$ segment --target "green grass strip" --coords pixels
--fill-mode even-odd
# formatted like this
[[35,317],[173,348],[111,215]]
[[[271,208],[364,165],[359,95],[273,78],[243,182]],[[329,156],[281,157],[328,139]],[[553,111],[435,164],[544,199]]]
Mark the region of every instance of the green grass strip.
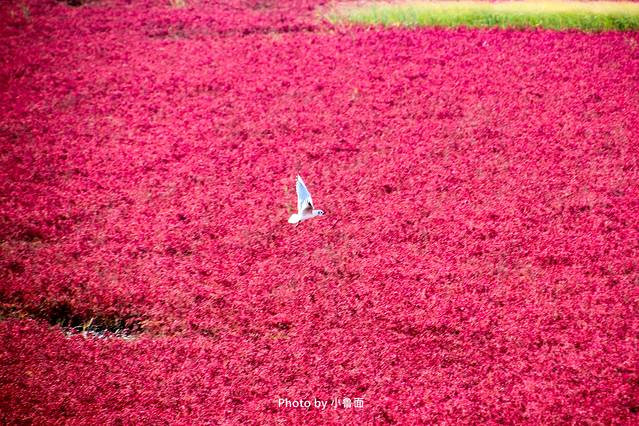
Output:
[[403,26],[472,27],[529,28],[544,28],[560,30],[567,29],[580,29],[586,31],[619,30],[639,30],[639,3],[602,1],[591,2],[573,1],[539,1],[525,0],[523,1],[507,1],[492,3],[481,1],[411,1],[399,3],[386,3],[344,4],[336,6],[326,16],[332,23],[350,23],[370,25]]

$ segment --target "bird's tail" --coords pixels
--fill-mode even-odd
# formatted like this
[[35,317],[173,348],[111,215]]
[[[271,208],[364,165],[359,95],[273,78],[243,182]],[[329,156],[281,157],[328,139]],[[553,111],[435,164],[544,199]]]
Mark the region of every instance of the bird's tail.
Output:
[[295,224],[299,222],[299,215],[297,214],[292,214],[288,220],[288,223]]

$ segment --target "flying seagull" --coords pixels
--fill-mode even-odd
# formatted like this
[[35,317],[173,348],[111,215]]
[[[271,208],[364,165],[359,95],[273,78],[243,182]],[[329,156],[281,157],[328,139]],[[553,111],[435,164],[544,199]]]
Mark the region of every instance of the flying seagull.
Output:
[[314,209],[313,203],[310,192],[308,190],[301,177],[298,175],[296,179],[297,205],[298,213],[292,214],[288,221],[289,223],[296,224],[312,218],[316,216],[320,216],[324,215],[324,211]]

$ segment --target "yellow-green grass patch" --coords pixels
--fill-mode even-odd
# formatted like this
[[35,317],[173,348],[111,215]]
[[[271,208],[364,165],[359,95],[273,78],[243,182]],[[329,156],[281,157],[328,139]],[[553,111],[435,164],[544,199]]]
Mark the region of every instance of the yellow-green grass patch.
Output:
[[325,15],[332,23],[349,23],[369,25],[402,26],[473,27],[527,28],[576,29],[587,31],[620,30],[639,30],[639,3],[627,2],[595,1],[596,2],[547,0],[543,1],[525,0],[521,1],[507,1],[491,3],[484,1],[411,1],[395,3],[377,2],[354,4],[338,4]]

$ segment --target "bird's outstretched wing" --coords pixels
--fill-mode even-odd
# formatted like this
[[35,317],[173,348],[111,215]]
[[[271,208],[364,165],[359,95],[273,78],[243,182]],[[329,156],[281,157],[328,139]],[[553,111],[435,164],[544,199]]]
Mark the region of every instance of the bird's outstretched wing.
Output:
[[306,210],[313,211],[313,203],[310,192],[308,190],[301,177],[298,174],[296,181],[296,189],[298,200],[298,213],[301,214]]

